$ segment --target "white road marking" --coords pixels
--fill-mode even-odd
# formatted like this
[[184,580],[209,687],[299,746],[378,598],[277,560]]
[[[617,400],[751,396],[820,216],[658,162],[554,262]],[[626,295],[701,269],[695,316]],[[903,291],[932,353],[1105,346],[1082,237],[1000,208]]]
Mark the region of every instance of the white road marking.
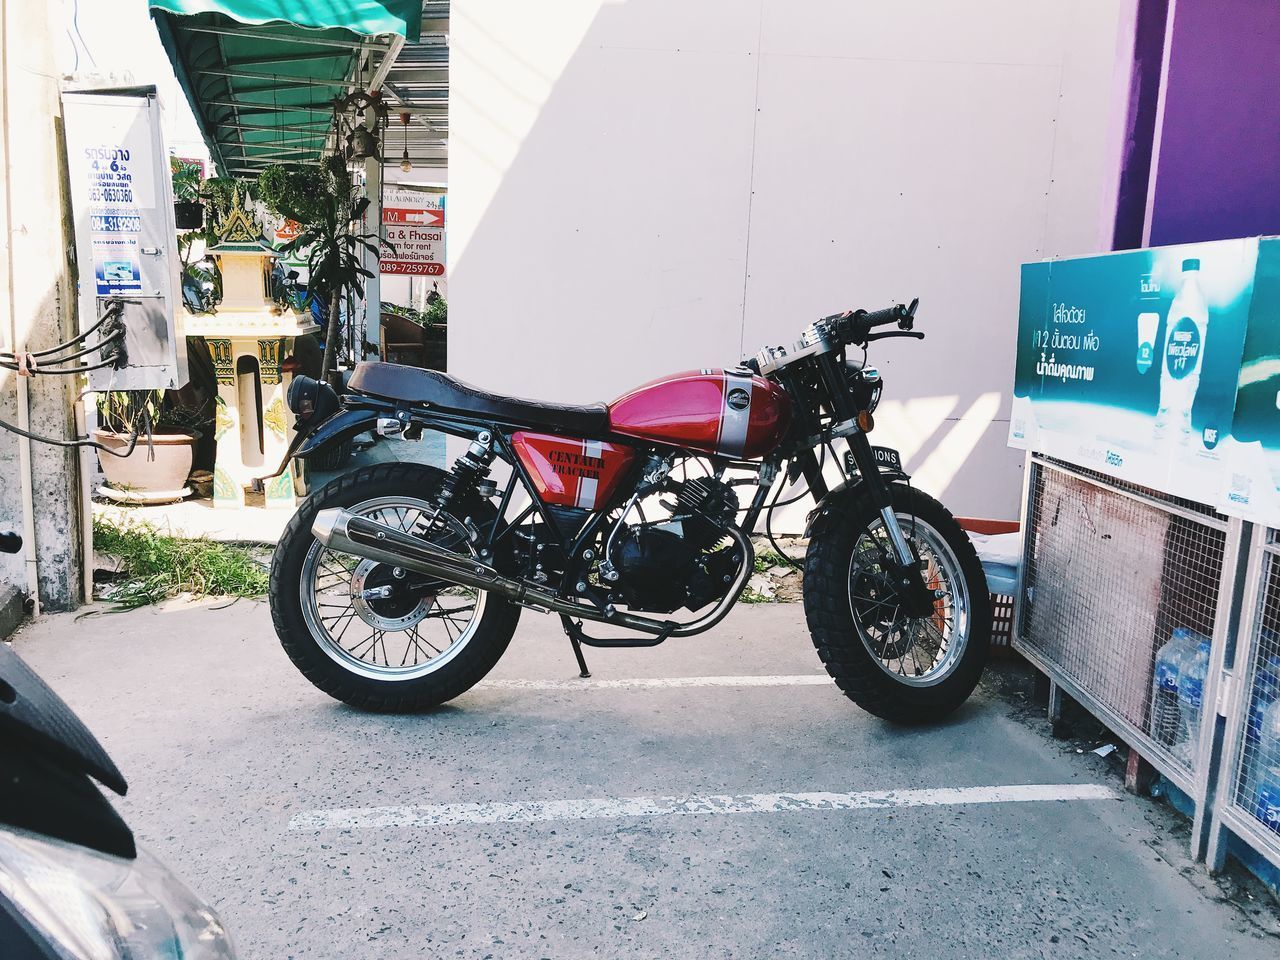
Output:
[[510,801],[311,810],[294,815],[289,822],[289,830],[354,830],[405,827],[443,827],[464,824],[522,823],[643,817],[876,809],[880,808],[1121,799],[1120,791],[1099,784],[1048,784],[870,791],[841,793],[825,792],[779,793],[669,797],[595,798],[534,801]]
[[487,679],[480,682],[477,687],[531,690],[600,689],[676,688],[693,687],[748,687],[830,685],[834,682],[825,674],[804,675],[718,676],[705,676],[662,678],[597,679],[591,678],[551,679]]

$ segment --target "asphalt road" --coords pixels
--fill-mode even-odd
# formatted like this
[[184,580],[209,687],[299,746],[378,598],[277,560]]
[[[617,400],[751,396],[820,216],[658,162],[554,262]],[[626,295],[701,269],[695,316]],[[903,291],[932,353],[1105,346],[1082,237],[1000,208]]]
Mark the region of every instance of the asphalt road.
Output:
[[[493,679],[435,714],[410,717],[362,715],[330,701],[298,676],[276,644],[265,605],[242,602],[223,609],[177,603],[163,609],[91,618],[47,617],[18,636],[15,647],[83,717],[123,768],[132,788],[118,806],[144,842],[217,906],[245,958],[457,958],[1090,957],[1100,956],[1276,958],[1278,948],[1234,906],[1211,897],[1165,836],[1152,802],[1118,794],[1104,762],[1050,740],[1002,698],[982,692],[944,728],[897,730],[857,710],[829,683],[805,680],[820,671],[797,605],[743,606],[709,636],[671,641],[653,650],[587,651],[597,681],[655,677],[654,685],[581,685],[556,620],[529,613]],[[743,675],[781,678],[750,685],[671,685],[661,679]],[[1026,800],[1027,792],[987,788],[1045,784],[1044,796],[1076,799]]]

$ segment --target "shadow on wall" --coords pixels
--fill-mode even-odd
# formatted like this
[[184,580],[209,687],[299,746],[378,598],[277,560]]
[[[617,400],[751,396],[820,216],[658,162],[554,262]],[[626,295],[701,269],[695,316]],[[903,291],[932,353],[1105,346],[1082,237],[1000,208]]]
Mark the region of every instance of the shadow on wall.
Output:
[[[583,0],[558,7],[554,17],[502,0],[454,12],[451,76],[451,372],[489,389],[571,403],[614,397],[647,378],[691,368],[732,365],[762,342],[789,343],[813,317],[850,305],[878,306],[920,295],[924,344],[891,344],[871,355],[887,381],[875,442],[901,449],[919,484],[963,514],[1016,516],[1022,455],[1006,448],[1020,261],[1091,249],[1099,196],[1074,153],[1101,154],[1108,121],[1088,114],[1109,94],[1116,15],[1101,4],[1084,4],[1084,15],[1051,3],[984,4],[987,14],[927,2],[914,14],[886,8],[847,10],[820,4]],[[1075,108],[1062,106],[1080,55],[1100,78]],[[1055,140],[1059,112],[1089,119]],[[894,63],[894,50],[910,51],[910,64]],[[1077,44],[1081,31],[1101,37]]]

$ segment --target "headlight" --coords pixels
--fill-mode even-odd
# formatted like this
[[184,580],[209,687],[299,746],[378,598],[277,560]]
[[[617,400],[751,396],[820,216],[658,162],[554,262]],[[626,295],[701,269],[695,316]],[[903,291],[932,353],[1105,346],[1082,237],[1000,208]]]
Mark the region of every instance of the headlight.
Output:
[[883,384],[877,368],[871,367],[863,367],[854,363],[848,363],[846,366],[849,385],[856,409],[860,411],[874,412],[880,400]]
[[866,368],[864,371],[864,381],[871,387],[871,398],[869,404],[866,408],[869,412],[874,412],[878,406],[882,394],[883,386],[883,382],[877,370],[873,368]]
[[191,892],[171,872],[143,850],[135,860],[127,860],[20,831],[0,830],[0,895],[6,898],[67,957],[83,960],[235,960],[230,938],[214,912]]

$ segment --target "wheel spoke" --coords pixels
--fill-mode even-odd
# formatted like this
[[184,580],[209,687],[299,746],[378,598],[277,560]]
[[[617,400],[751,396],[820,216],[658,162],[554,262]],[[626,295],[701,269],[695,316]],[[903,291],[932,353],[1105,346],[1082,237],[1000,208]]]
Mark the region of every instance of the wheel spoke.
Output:
[[[414,647],[422,652],[423,656],[430,660],[431,656],[421,649],[423,644],[431,648],[435,656],[443,652],[419,633],[416,627],[409,627],[408,634]],[[415,654],[415,664],[417,661],[416,652]]]
[[368,653],[375,650],[378,636],[376,629],[362,641],[348,649],[350,653],[358,658],[363,658],[364,654]]

